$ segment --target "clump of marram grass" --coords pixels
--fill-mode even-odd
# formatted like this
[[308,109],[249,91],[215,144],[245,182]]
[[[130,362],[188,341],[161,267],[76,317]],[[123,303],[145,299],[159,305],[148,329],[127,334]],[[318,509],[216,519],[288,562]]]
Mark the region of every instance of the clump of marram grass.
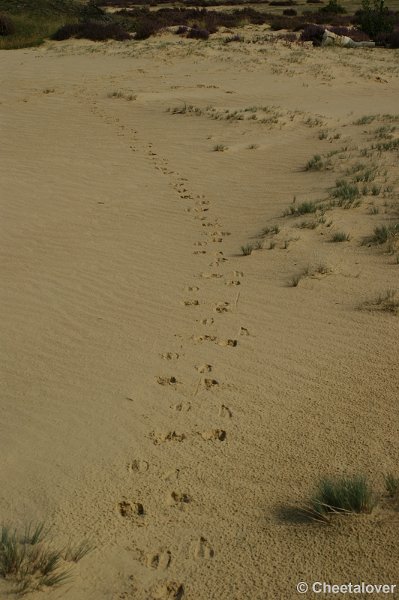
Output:
[[228,149],[227,148],[224,144],[217,144],[213,147],[213,151],[218,152],[223,152]]
[[358,186],[345,180],[336,180],[336,188],[332,189],[330,193],[332,197],[336,199],[338,206],[349,206],[360,196],[360,192]]
[[366,237],[363,241],[363,245],[370,244],[381,245],[393,240],[395,238],[399,236],[399,223],[387,226],[383,225],[374,227],[373,235]]
[[359,307],[362,310],[386,312],[397,315],[399,311],[399,298],[396,290],[389,289],[384,292],[379,294],[375,299],[363,302]]
[[342,232],[337,232],[333,234],[331,238],[331,242],[336,243],[338,243],[348,241],[350,240],[350,235],[346,233],[341,231]]
[[310,501],[309,509],[314,513],[315,517],[319,516],[321,520],[334,514],[371,513],[376,504],[376,498],[372,489],[365,476],[361,475],[357,475],[350,477],[341,477],[335,478],[325,477],[320,480]]
[[306,171],[311,171],[309,170],[316,171],[321,170],[323,166],[323,162],[321,156],[317,154],[316,154],[306,163],[305,168]]
[[311,214],[316,212],[318,208],[317,204],[312,201],[306,201],[297,205],[293,203],[285,212],[284,210],[283,216],[297,216],[305,214]]
[[243,256],[247,256],[251,255],[254,248],[252,244],[247,244],[243,246],[241,246],[241,251]]
[[77,562],[87,554],[92,548],[87,542],[83,542],[67,555],[60,549],[54,548],[48,537],[49,531],[42,522],[35,526],[29,525],[22,532],[3,525],[0,531],[0,577],[8,580],[14,588],[15,593],[21,594],[58,586],[69,580],[70,576],[70,569],[66,563],[72,561]]
[[388,472],[384,477],[385,482],[385,486],[389,496],[392,498],[399,498],[399,477],[394,476],[391,472]]

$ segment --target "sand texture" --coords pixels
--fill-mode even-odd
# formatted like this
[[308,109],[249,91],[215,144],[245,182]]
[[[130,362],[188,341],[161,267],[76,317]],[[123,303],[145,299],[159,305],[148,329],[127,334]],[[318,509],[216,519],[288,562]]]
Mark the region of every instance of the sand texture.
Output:
[[[292,600],[298,580],[394,582],[399,570],[398,511],[384,496],[384,472],[399,472],[398,344],[399,316],[376,297],[398,287],[399,251],[395,245],[361,244],[376,226],[394,224],[398,217],[398,149],[370,148],[399,138],[399,51],[321,49],[262,40],[262,28],[246,27],[244,35],[255,43],[223,43],[222,34],[205,43],[165,34],[144,42],[98,44],[74,41],[0,53],[1,177],[1,324],[0,515],[4,522],[49,521],[58,543],[90,537],[96,548],[74,567],[72,580],[64,587],[28,597],[75,600]],[[319,476],[358,473],[367,475],[382,500],[372,514],[337,519],[332,526],[299,521],[291,508],[307,501]],[[330,198],[337,179],[353,180],[358,173],[359,201],[297,216],[295,206]],[[322,156],[322,168],[304,170],[315,154]],[[349,241],[331,242],[337,231],[349,234]],[[243,257],[240,247],[253,244],[252,254]]]

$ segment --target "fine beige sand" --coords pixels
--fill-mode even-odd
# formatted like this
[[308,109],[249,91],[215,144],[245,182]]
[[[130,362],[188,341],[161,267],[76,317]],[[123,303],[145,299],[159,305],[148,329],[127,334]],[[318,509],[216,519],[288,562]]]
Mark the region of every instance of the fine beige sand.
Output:
[[[224,32],[203,43],[165,34],[144,42],[96,44],[72,41],[1,53],[1,350],[0,517],[7,524],[47,520],[58,544],[90,538],[96,548],[75,566],[69,585],[29,597],[74,600],[289,600],[297,598],[297,581],[398,583],[398,511],[384,493],[384,473],[399,473],[398,400],[398,315],[385,310],[358,310],[361,305],[398,286],[398,248],[360,244],[376,225],[390,225],[398,216],[398,151],[361,150],[399,136],[399,51],[323,49],[266,41],[263,28],[246,27],[246,42],[223,44]],[[371,515],[336,518],[331,526],[299,521],[291,508],[306,503],[321,475],[367,474],[381,500]],[[282,216],[290,205],[327,198],[336,180],[357,172],[359,163],[376,170],[374,196],[370,186],[352,208],[335,207],[321,215]],[[315,153],[322,156],[327,168],[315,171],[303,169]],[[344,230],[350,241],[332,244],[331,235]],[[240,254],[245,244],[260,246],[247,257]],[[296,274],[304,274],[295,288],[291,283]],[[355,125],[363,115],[379,115]],[[261,232],[278,225],[278,234]]]

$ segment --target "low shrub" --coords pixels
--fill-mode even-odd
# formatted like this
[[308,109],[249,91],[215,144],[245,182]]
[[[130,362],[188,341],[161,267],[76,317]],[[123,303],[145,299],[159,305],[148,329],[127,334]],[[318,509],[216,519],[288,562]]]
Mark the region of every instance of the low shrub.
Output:
[[286,16],[297,16],[297,11],[294,9],[286,9],[284,10],[283,11],[283,15]]
[[88,39],[92,41],[104,41],[110,39],[121,41],[131,39],[130,34],[124,30],[121,26],[115,23],[105,23],[92,21],[88,21],[83,23],[69,24],[65,25],[57,30],[52,36],[52,39],[58,41],[67,39],[72,37],[82,39]]
[[362,9],[356,13],[360,28],[373,39],[382,34],[389,34],[393,32],[394,26],[394,16],[385,5],[384,0],[373,0],[372,4],[370,0],[362,0]]
[[199,28],[198,26],[193,26],[188,32],[187,37],[192,39],[196,39],[207,40],[209,37],[210,33],[208,30]]
[[321,13],[328,14],[342,14],[346,13],[346,9],[340,4],[339,4],[337,0],[329,0],[328,4],[321,8],[319,12]]

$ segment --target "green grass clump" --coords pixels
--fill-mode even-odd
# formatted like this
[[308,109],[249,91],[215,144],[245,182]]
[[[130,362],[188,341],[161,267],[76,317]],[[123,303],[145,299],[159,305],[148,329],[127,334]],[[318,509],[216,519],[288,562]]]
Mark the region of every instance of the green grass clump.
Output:
[[374,121],[377,117],[377,115],[366,115],[358,119],[354,122],[354,125],[364,125],[369,124]]
[[251,254],[254,249],[253,245],[251,244],[246,244],[248,245],[241,246],[241,251],[243,256],[247,256],[251,255]]
[[361,309],[370,311],[374,311],[387,312],[397,315],[399,311],[399,298],[396,290],[390,289],[380,294],[373,300],[363,302],[360,306]]
[[399,497],[399,477],[394,476],[392,473],[387,473],[384,478],[385,480],[385,486],[388,493],[390,497],[395,498]]
[[306,172],[307,171],[318,171],[322,169],[324,164],[320,155],[316,154],[308,161],[305,167]]
[[21,594],[58,586],[66,582],[70,576],[70,571],[62,554],[62,550],[55,549],[46,540],[48,532],[42,523],[34,527],[30,526],[26,527],[23,533],[6,526],[2,526],[0,532],[0,577],[9,581],[14,588],[14,592]]
[[336,243],[348,241],[350,240],[350,235],[345,233],[346,232],[337,232],[332,235],[331,240],[332,242]]
[[311,499],[311,507],[315,513],[324,516],[333,513],[371,513],[376,503],[376,498],[366,478],[361,475],[356,475],[352,477],[329,478],[329,477],[322,478],[319,482],[315,493]]
[[75,22],[77,20],[70,17],[64,16],[45,16],[33,14],[20,14],[11,16],[15,29],[14,33],[11,35],[0,37],[0,50],[8,50],[21,48],[38,46],[42,44],[46,39],[51,37],[59,28],[67,23]]
[[283,214],[283,216],[287,216],[291,215],[296,216],[306,214],[311,214],[316,212],[318,207],[316,203],[311,201],[306,201],[297,205],[293,203]]
[[336,180],[336,186],[331,192],[331,196],[337,199],[338,206],[346,206],[350,205],[360,196],[360,192],[358,186],[345,180]]
[[364,239],[363,244],[375,244],[381,245],[386,243],[399,235],[399,223],[393,225],[387,226],[386,225],[376,226],[374,229],[373,235],[369,236]]

